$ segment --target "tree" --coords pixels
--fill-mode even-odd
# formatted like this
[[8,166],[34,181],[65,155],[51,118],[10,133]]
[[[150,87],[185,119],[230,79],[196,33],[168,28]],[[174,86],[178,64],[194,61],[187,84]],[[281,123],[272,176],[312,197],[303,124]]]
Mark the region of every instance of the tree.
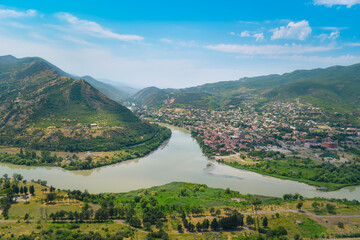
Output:
[[337,227],[338,225],[338,227],[343,229],[344,227],[344,223],[342,222],[338,222]]
[[191,223],[193,222],[189,222],[188,227],[188,231],[190,232],[194,232],[195,230],[195,225]]
[[181,217],[183,220],[186,219],[186,215],[184,211],[182,211],[182,213]]
[[214,215],[215,211],[214,207],[211,207],[210,212],[211,215]]
[[109,216],[108,211],[106,209],[102,208],[98,209],[95,213],[95,220],[99,221],[103,221],[108,220]]
[[335,209],[335,205],[331,204],[326,204],[326,208],[329,213],[332,214],[336,214]]
[[29,189],[30,194],[33,196],[35,196],[35,189],[33,185],[31,185]]
[[29,189],[25,186],[24,185],[23,189],[25,196],[27,194],[28,190]]
[[217,209],[215,213],[216,216],[220,216],[221,214],[221,210],[219,209]]
[[141,226],[141,221],[138,217],[134,216],[128,221],[130,225],[130,226],[138,228],[142,227]]
[[183,229],[183,225],[182,224],[178,224],[178,231],[179,233],[183,233],[184,232]]
[[210,223],[208,219],[204,219],[203,223],[202,224],[202,229],[204,230],[208,230],[209,226],[210,228]]
[[199,221],[196,225],[196,228],[198,232],[202,231],[202,225]]
[[219,224],[216,218],[215,217],[212,221],[210,226],[213,231],[215,231],[219,229]]
[[303,205],[303,203],[301,202],[299,202],[296,207],[297,207],[299,211],[300,211]]
[[47,202],[51,202],[55,200],[56,198],[56,194],[54,193],[50,193],[46,195],[46,197],[45,201]]
[[15,194],[19,194],[20,190],[17,184],[13,184],[12,189]]
[[318,208],[320,204],[317,202],[313,202],[312,205],[313,208],[317,209]]
[[253,225],[255,222],[254,218],[252,218],[249,214],[246,218],[246,224],[249,225]]
[[262,223],[263,227],[266,228],[267,228],[268,225],[268,221],[267,217],[264,217]]
[[17,182],[22,180],[23,178],[24,177],[20,174],[14,173],[13,176],[14,181],[16,181]]
[[11,200],[13,199],[13,195],[12,195],[11,191],[9,191],[6,196],[0,199],[0,209],[2,210],[2,214],[5,219],[9,218],[8,217],[8,214],[9,210],[11,207]]
[[185,228],[188,228],[188,224],[189,224],[187,219],[185,219],[187,218],[183,219],[183,224]]

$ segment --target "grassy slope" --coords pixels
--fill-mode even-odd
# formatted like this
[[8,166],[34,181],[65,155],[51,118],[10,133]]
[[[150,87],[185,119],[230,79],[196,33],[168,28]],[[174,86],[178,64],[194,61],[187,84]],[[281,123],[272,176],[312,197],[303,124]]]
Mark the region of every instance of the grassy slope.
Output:
[[[79,150],[87,150],[88,146],[93,145],[90,150],[103,150],[103,144],[107,142],[110,147],[108,150],[115,150],[125,146],[129,146],[147,141],[159,133],[162,129],[140,121],[131,111],[108,98],[83,80],[76,81],[67,77],[61,77],[53,67],[43,60],[35,58],[18,59],[5,64],[9,59],[2,58],[0,62],[0,100],[2,104],[0,111],[1,120],[0,121],[1,143],[7,145],[28,146],[38,149],[61,150],[71,151],[71,145],[87,145]],[[97,123],[100,129],[91,130],[83,130],[92,123]],[[100,142],[98,148],[96,142]],[[49,141],[53,146],[49,146]]]

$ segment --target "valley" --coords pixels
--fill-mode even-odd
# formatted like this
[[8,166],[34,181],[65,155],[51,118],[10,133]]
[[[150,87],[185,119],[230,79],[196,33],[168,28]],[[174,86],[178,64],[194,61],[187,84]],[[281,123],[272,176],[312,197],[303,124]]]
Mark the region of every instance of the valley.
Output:
[[[114,95],[117,90],[90,77],[86,77],[97,89],[81,78],[73,77],[41,59],[34,58],[16,59],[7,57],[1,59],[3,84],[1,96],[3,113],[0,155],[3,194],[0,203],[4,220],[0,225],[5,238],[42,238],[46,235],[63,237],[109,239],[138,238],[168,238],[189,239],[194,237],[223,239],[236,238],[281,238],[356,237],[360,213],[359,140],[358,110],[349,105],[343,109],[333,108],[303,98],[312,99],[309,94],[279,98],[272,89],[256,88],[259,80],[263,86],[273,86],[279,82],[298,81],[293,76],[305,73],[296,72],[279,76],[267,76],[231,82],[223,82],[186,89],[144,89],[127,98]],[[16,197],[8,194],[18,194],[14,184],[28,187],[35,185],[36,191],[42,186],[41,194],[31,196],[25,192]],[[29,179],[37,178],[31,182],[16,180],[17,175]],[[127,109],[113,100],[124,103]],[[13,174],[13,181],[7,178]]]

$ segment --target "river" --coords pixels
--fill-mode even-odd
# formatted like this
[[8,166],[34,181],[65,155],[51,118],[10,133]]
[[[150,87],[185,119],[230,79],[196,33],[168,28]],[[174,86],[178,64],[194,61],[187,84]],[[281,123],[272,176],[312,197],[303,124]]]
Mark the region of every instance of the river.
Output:
[[260,195],[281,197],[286,193],[298,193],[306,197],[312,197],[316,196],[330,198],[343,198],[360,200],[360,186],[344,188],[340,190],[331,192],[325,192],[317,191],[315,187],[306,184],[288,180],[283,180],[255,173],[249,171],[236,169],[223,164],[208,160],[202,153],[200,148],[194,139],[191,138],[190,134],[174,127],[170,127],[172,131],[172,137],[163,146],[146,157],[95,169],[90,170],[70,171],[54,167],[31,167],[0,163],[0,175],[7,174],[11,176],[15,173],[22,174],[26,180],[37,179],[47,180],[48,184],[61,189],[72,189],[87,190],[91,193],[110,192],[124,192],[142,188],[146,188],[157,185],[161,185],[175,181],[180,181],[206,184],[211,187],[228,188],[239,191],[243,194],[256,194]]

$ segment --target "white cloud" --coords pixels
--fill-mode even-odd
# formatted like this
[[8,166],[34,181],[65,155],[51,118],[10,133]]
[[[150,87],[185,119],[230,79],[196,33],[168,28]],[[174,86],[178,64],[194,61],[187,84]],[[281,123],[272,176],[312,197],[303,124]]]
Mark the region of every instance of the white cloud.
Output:
[[173,43],[173,40],[167,38],[163,38],[159,40],[162,42],[167,43]]
[[235,32],[231,32],[228,34],[232,35],[236,35]]
[[145,39],[141,36],[135,35],[124,35],[116,33],[104,28],[99,24],[95,22],[92,21],[82,20],[68,13],[60,13],[56,15],[60,19],[64,20],[69,23],[70,23],[73,28],[88,34],[92,36],[103,38],[108,38],[126,41],[140,40]]
[[0,18],[16,18],[29,17],[33,17],[37,15],[37,11],[32,9],[30,9],[26,11],[19,11],[8,9],[0,9]]
[[294,21],[289,22],[287,26],[282,26],[273,30],[273,34],[271,38],[272,40],[277,39],[291,39],[304,40],[311,34],[312,30],[310,26],[309,27],[309,22],[305,20],[303,20],[299,22],[292,22]]
[[328,56],[313,56],[293,55],[285,55],[279,56],[280,55],[275,55],[273,56],[267,56],[267,58],[272,59],[288,60],[292,61],[303,62],[307,62],[324,63],[338,65],[343,65],[356,63],[360,61],[360,56],[348,55],[344,55],[336,57]]
[[360,0],[314,0],[314,5],[324,5],[328,7],[331,7],[335,5],[342,5],[348,7],[346,8],[351,8],[353,6],[357,4],[360,4]]
[[264,39],[264,34],[262,32],[258,33],[251,33],[248,31],[245,31],[241,32],[239,36],[242,37],[252,37],[256,39],[256,41],[263,41]]
[[336,31],[338,31],[343,30],[349,28],[347,27],[322,27],[323,30]]
[[335,32],[331,32],[329,36],[329,39],[336,39],[340,36],[340,32],[338,31],[333,31]]
[[324,33],[317,36],[319,38],[323,41],[328,40],[333,40],[337,39],[340,35],[340,32],[338,31],[334,31],[329,34],[326,34]]
[[245,31],[241,32],[240,36],[243,37],[250,37],[251,36],[249,32],[250,31]]
[[360,42],[352,42],[354,43],[349,43],[344,46],[356,47],[360,47]]
[[204,47],[206,48],[223,52],[233,53],[237,53],[251,55],[272,55],[295,54],[300,54],[307,53],[322,52],[329,51],[335,49],[335,47],[329,46],[322,46],[300,45],[295,44],[289,45],[243,45],[221,44],[216,45],[209,45]]
[[191,41],[193,40],[187,41],[175,39],[163,38],[159,40],[162,42],[168,44],[172,44],[176,46],[189,47],[197,47],[199,44],[195,41]]
[[264,40],[264,36],[263,33],[256,33],[253,35],[256,39],[256,41],[263,41]]

